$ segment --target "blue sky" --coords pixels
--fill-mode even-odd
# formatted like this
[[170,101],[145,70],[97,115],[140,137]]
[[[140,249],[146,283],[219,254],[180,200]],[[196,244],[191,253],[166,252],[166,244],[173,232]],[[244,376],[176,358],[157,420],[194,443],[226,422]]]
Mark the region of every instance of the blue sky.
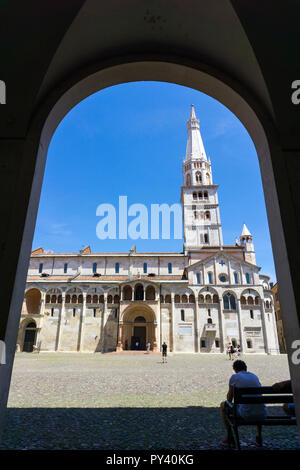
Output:
[[70,111],[57,128],[50,145],[48,155],[33,245],[58,252],[76,252],[89,243],[93,252],[128,251],[134,243],[138,251],[182,251],[184,240],[119,240],[99,240],[96,235],[96,226],[100,219],[96,214],[96,207],[102,203],[111,203],[117,208],[119,195],[128,195],[128,205],[135,203],[144,203],[150,212],[150,205],[154,203],[179,203],[182,180],[182,160],[185,153],[187,138],[186,123],[189,117],[190,105],[194,103],[206,152],[211,158],[214,183],[220,185],[218,192],[224,244],[234,244],[236,236],[240,235],[244,222],[253,234],[258,266],[262,266],[262,272],[275,279],[275,272],[258,160],[253,143],[240,121],[222,104],[200,92],[178,85],[156,82],[137,82],[110,87],[87,98]]

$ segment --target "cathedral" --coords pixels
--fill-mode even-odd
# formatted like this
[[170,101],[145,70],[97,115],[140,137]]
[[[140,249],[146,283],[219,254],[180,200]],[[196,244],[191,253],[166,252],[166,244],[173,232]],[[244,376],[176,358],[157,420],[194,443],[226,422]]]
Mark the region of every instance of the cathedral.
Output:
[[55,253],[38,248],[31,253],[25,293],[20,322],[17,344],[18,351],[107,352],[120,352],[133,349],[145,350],[149,342],[153,351],[159,351],[163,342],[167,343],[169,351],[176,353],[225,353],[229,344],[240,345],[242,353],[278,354],[279,350],[272,294],[268,276],[260,273],[261,268],[257,266],[253,237],[247,226],[243,225],[240,237],[231,245],[224,245],[218,198],[218,185],[213,183],[211,160],[206,155],[198,122],[193,105],[188,123],[188,140],[183,165],[183,185],[181,189],[181,201],[183,212],[184,243],[183,252],[149,253],[137,252],[134,246],[128,253],[93,253],[89,246],[76,253]]

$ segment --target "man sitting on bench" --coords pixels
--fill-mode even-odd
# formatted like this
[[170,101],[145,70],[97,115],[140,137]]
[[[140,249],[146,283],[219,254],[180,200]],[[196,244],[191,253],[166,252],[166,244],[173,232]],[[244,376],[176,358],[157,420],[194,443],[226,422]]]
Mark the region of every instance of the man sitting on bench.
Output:
[[[233,368],[235,372],[230,378],[229,383],[229,388],[226,399],[232,403],[234,387],[244,388],[253,387],[261,387],[260,381],[256,375],[250,372],[247,372],[247,367],[245,362],[241,360],[236,360],[233,364]],[[240,404],[238,407],[238,414],[243,418],[247,419],[247,420],[264,418],[267,413],[267,407],[263,404]],[[225,412],[225,402],[222,402],[220,406],[221,416],[227,432],[227,438],[221,441],[221,445],[228,447],[234,446],[234,442],[231,429],[226,419]],[[258,424],[255,444],[260,447],[262,446],[262,427]]]

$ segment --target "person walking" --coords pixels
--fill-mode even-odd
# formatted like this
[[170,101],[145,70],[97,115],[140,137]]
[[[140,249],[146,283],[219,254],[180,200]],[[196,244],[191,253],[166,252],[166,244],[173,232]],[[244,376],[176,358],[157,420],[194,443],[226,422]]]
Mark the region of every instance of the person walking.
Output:
[[162,345],[162,363],[168,362],[167,361],[167,344],[164,342]]
[[147,352],[149,355],[151,347],[151,343],[149,342],[148,341],[146,348],[147,348]]
[[135,346],[137,351],[139,348],[139,341],[137,340]]

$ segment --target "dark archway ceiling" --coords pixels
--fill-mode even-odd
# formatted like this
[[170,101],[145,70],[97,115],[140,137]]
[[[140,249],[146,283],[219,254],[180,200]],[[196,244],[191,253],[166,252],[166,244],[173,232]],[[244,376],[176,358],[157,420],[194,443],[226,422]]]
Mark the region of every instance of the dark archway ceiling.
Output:
[[[159,54],[189,58],[208,65],[234,80],[261,102],[268,113],[282,128],[280,133],[283,139],[292,138],[295,145],[299,134],[298,109],[290,103],[290,81],[299,78],[295,74],[297,52],[299,31],[297,25],[300,9],[300,4],[292,1],[276,2],[269,0],[254,2],[231,0],[111,0],[107,2],[100,0],[45,1],[29,0],[22,2],[15,0],[6,0],[1,7],[1,22],[0,45],[2,69],[0,78],[7,83],[7,105],[0,107],[0,125],[4,136],[19,137],[26,135],[29,120],[40,101],[62,81],[84,66],[112,57],[125,56],[129,54]],[[281,82],[286,91],[279,96],[278,88]],[[294,54],[294,65],[286,59],[290,59]]]

